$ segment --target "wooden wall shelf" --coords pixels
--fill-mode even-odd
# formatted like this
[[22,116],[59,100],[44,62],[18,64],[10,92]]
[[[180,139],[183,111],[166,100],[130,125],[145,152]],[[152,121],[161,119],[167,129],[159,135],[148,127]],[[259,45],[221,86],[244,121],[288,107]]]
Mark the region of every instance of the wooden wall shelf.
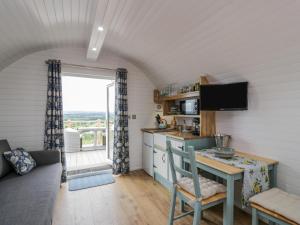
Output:
[[192,92],[184,93],[173,96],[161,96],[160,99],[162,101],[167,101],[178,100],[192,98],[198,98],[200,97],[200,93],[199,91],[196,91]]
[[[213,111],[200,111],[200,115],[173,115],[169,114],[171,111],[171,107],[175,105],[176,100],[181,100],[193,98],[200,98],[200,91],[189,92],[187,93],[179,94],[175,96],[160,96],[160,94],[159,90],[154,90],[154,102],[157,104],[162,104],[163,109],[163,116],[173,116],[179,118],[200,118],[200,136],[202,137],[206,137],[215,135],[216,131],[215,112]],[[200,82],[199,80],[200,85],[207,85],[209,84],[208,80],[206,76],[200,76]]]
[[179,118],[200,118],[200,115],[185,115],[177,114],[173,115],[171,114],[167,114],[167,116],[173,116]]

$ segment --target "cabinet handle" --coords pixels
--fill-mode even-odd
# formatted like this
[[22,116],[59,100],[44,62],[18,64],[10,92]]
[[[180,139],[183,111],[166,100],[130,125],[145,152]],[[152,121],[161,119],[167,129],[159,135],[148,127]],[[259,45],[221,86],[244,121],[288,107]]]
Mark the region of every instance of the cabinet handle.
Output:
[[152,148],[153,147],[149,145],[145,143],[144,143],[145,146]]
[[157,168],[157,166],[153,165],[154,168]]
[[157,153],[158,152],[154,150],[153,153]]
[[165,164],[166,159],[165,158],[165,154],[163,154],[162,156],[162,160]]

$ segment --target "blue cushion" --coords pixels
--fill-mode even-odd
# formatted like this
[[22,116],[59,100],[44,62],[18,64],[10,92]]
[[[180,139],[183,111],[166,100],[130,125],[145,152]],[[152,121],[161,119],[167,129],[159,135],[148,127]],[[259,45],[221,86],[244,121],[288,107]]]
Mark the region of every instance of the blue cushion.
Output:
[[6,160],[8,160],[15,170],[18,175],[24,175],[28,173],[35,167],[36,167],[36,162],[31,156],[31,155],[22,148],[19,148],[9,151],[3,153]]

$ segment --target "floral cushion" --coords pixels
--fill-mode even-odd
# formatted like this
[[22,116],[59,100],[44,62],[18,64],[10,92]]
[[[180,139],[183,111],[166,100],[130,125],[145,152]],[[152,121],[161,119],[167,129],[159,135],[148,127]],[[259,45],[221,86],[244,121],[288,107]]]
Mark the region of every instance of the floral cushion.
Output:
[[5,152],[3,154],[6,160],[10,162],[10,163],[13,167],[18,175],[24,175],[28,173],[35,167],[36,167],[36,163],[32,156],[22,148],[18,148],[13,150]]

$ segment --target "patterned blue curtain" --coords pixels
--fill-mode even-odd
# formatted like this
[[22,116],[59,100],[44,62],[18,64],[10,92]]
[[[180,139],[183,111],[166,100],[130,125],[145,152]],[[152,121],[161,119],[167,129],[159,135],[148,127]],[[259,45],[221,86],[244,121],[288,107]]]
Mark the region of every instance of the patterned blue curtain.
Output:
[[127,92],[127,70],[121,68],[116,70],[115,94],[115,111],[114,138],[113,161],[113,173],[117,175],[118,174],[124,174],[129,172],[129,153],[128,130],[128,115]]
[[61,160],[63,167],[62,182],[66,182],[66,169],[64,148],[63,125],[63,118],[62,95],[61,70],[61,64],[59,60],[48,60],[48,82],[47,95],[46,118],[45,122],[44,145],[44,150],[59,150],[61,153]]

